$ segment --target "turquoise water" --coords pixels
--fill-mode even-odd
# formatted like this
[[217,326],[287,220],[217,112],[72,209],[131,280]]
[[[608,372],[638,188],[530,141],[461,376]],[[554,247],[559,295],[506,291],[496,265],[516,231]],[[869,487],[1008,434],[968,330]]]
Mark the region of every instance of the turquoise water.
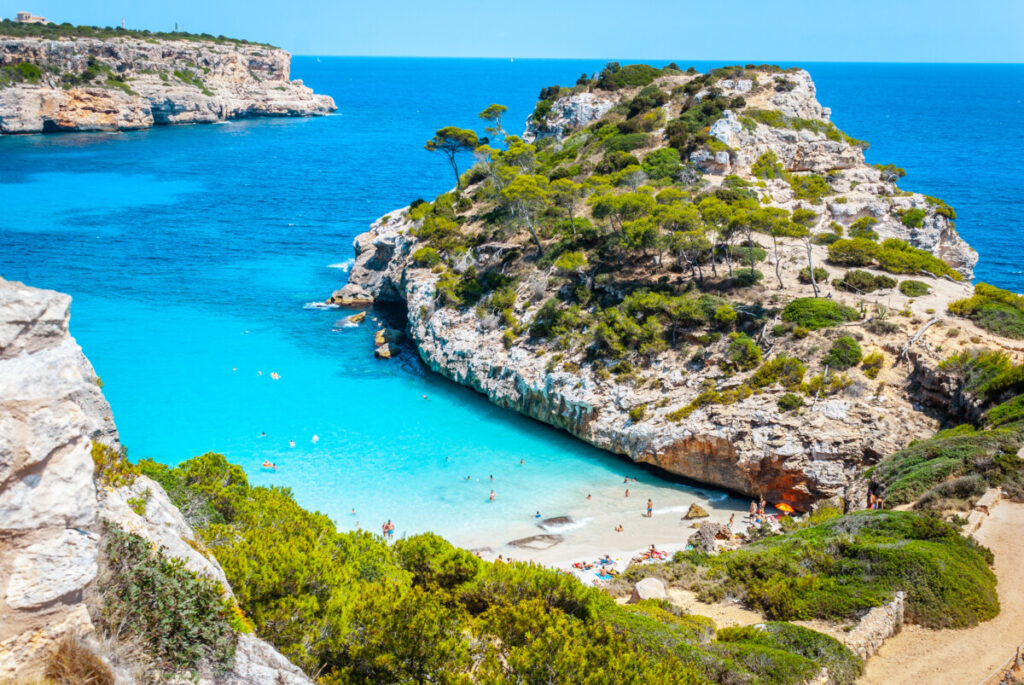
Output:
[[[431,197],[451,185],[446,163],[422,150],[422,143],[442,124],[476,125],[475,113],[493,101],[510,105],[505,127],[518,131],[542,85],[570,82],[601,62],[295,58],[293,76],[336,98],[341,114],[325,118],[259,120],[116,134],[77,134],[0,138],[0,276],[73,294],[72,331],[101,375],[123,439],[134,458],[149,457],[172,464],[204,451],[220,451],[245,467],[254,483],[290,485],[301,504],[329,513],[342,526],[376,529],[389,517],[402,533],[433,529],[465,544],[503,540],[495,532],[531,523],[537,509],[545,516],[578,512],[586,492],[620,507],[623,474],[640,477],[637,494],[655,494],[657,507],[674,507],[692,499],[694,491],[487,403],[482,397],[428,373],[411,354],[387,363],[372,358],[372,324],[346,329],[335,324],[346,312],[304,308],[343,285],[353,237],[375,218],[418,197]],[[1024,69],[1015,66],[811,65],[822,103],[834,107],[839,126],[872,142],[871,161],[893,161],[909,169],[903,186],[943,197],[958,209],[962,234],[982,253],[977,276],[1007,288],[1024,289],[1020,257],[1022,201],[1024,136],[1019,126]],[[278,463],[277,474],[260,470],[263,458]]]

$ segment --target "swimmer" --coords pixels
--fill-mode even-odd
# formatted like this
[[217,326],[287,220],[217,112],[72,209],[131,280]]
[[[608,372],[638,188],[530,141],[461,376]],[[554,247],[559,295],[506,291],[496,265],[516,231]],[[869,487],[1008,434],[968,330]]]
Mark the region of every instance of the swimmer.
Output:
[[494,501],[496,498],[496,493],[492,490],[491,490],[489,495],[489,499],[490,501]]
[[523,459],[521,459],[519,463],[521,464],[519,465],[523,465],[525,464],[525,460]]
[[261,432],[261,434],[257,437],[261,438],[265,438],[266,437],[266,433],[265,432]]
[[471,476],[467,475],[465,478],[466,482],[467,481],[471,480]]
[[267,469],[276,470],[276,465],[268,460],[264,460],[262,464],[262,467]]
[[271,372],[271,378],[275,380],[280,379],[281,375],[276,372]]
[[624,477],[624,481],[623,482],[624,484],[629,483],[629,479],[628,477]]
[[237,370],[237,367],[233,367],[232,370],[234,372],[238,371]]
[[493,475],[490,475],[489,478],[492,483],[494,480],[494,479]]
[[259,370],[258,369],[257,374],[258,376],[262,376],[263,374],[263,372]]
[[314,434],[312,437],[311,441],[314,445],[318,443],[319,439],[318,435]]
[[295,446],[295,442],[294,440],[290,440],[289,443],[289,447],[294,448]]
[[623,532],[624,530],[624,528],[621,523],[615,528],[616,533],[617,532]]
[[354,516],[357,515],[355,507],[354,509],[353,507],[350,514]]
[[422,399],[427,400],[429,399],[427,395],[425,394],[423,394],[422,397]]
[[591,500],[592,496],[592,495],[588,493],[588,495],[586,497],[587,500]]
[[541,515],[539,511],[537,511],[535,515],[535,518],[541,518]]

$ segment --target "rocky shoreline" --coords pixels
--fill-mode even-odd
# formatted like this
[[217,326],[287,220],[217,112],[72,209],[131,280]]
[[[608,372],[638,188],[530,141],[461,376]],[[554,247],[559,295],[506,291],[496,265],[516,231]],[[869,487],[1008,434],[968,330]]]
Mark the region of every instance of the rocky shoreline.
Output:
[[0,134],[82,131],[138,130],[165,124],[206,123],[251,117],[324,115],[336,110],[332,97],[315,93],[299,80],[290,80],[290,54],[280,49],[256,45],[177,40],[125,38],[103,40],[92,38],[45,39],[0,37],[0,67],[7,67],[7,82],[0,78]]
[[[503,326],[496,318],[436,305],[438,273],[418,266],[411,256],[419,245],[414,234],[417,225],[405,207],[382,218],[354,240],[355,260],[347,285],[327,300],[340,306],[363,307],[373,302],[405,304],[408,312],[408,332],[423,361],[435,372],[484,394],[494,403],[564,430],[596,446],[697,481],[804,509],[825,498],[839,497],[855,507],[866,506],[868,482],[861,475],[865,468],[917,438],[929,436],[938,428],[941,408],[924,406],[916,392],[941,384],[941,341],[928,332],[900,365],[887,365],[879,390],[862,383],[840,397],[814,399],[801,413],[781,413],[773,395],[757,394],[731,404],[702,407],[680,421],[666,420],[669,410],[694,399],[707,381],[729,384],[716,364],[697,370],[669,352],[655,357],[648,382],[624,384],[597,376],[595,366],[584,359],[561,365],[561,356],[527,342],[503,346]],[[791,170],[842,171],[820,219],[822,226],[835,222],[847,227],[861,217],[872,217],[882,238],[896,237],[940,256],[969,278],[978,256],[956,233],[949,219],[929,209],[933,202],[918,194],[903,192],[864,161],[862,149],[808,130],[795,131],[758,125],[752,130],[735,125],[735,115],[727,111],[711,130],[730,145],[723,167],[696,154],[706,178],[720,181],[724,174],[749,174],[749,165],[768,149]],[[865,334],[867,342],[893,359],[917,328],[913,324],[972,292],[968,283],[929,278],[932,295],[914,300],[890,291],[860,298],[826,287],[822,293],[851,305],[863,300],[909,312],[899,331],[884,335]],[[829,111],[816,102],[813,83],[806,71],[786,74],[796,85],[788,91],[769,95],[771,103],[759,103],[744,83],[719,82],[747,96],[747,103],[767,104],[791,115],[828,122]],[[581,96],[571,94],[551,108],[558,120],[539,131],[528,129],[526,137],[563,136],[609,109],[590,100],[577,106],[567,101]],[[792,286],[771,293],[771,298],[812,296],[811,285],[797,285],[797,270],[807,263],[803,245],[795,241],[780,240],[780,273]],[[518,288],[515,311],[527,323],[556,285],[542,272]],[[761,201],[786,208],[799,206],[785,181],[767,180]],[[500,246],[486,244],[470,250],[464,261],[481,271],[500,262]],[[926,217],[917,229],[906,226],[896,217],[903,207],[919,209]],[[769,351],[793,353],[792,342],[776,339],[765,329],[762,342]],[[814,245],[815,264],[824,263],[826,248]],[[648,413],[638,421],[630,412],[640,406]],[[797,347],[813,352],[813,336]],[[846,269],[828,269],[838,277]]]

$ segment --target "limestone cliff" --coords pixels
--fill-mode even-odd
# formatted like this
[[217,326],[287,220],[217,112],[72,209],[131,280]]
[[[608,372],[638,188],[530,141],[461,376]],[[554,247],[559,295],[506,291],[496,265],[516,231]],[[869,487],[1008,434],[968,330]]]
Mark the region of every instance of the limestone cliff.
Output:
[[[215,578],[230,594],[230,588],[219,565],[198,543],[192,530],[158,484],[140,475],[132,485],[111,489],[95,483],[91,447],[94,441],[119,448],[118,434],[95,372],[68,331],[70,296],[0,279],[0,681],[31,672],[63,634],[70,632],[89,640],[95,632],[88,600],[96,585],[100,562],[100,521],[109,520],[165,549],[165,554],[182,559],[191,571]],[[239,635],[233,670],[220,676],[201,674],[200,682],[237,683],[271,682],[298,685],[311,681],[268,644],[251,635]],[[141,515],[127,501],[148,490],[148,501]],[[136,682],[129,667],[114,663],[121,683]]]
[[[423,360],[435,371],[483,393],[495,403],[560,428],[592,444],[685,477],[804,508],[823,498],[839,496],[861,505],[866,494],[857,474],[881,457],[935,431],[941,411],[919,405],[916,393],[943,356],[943,345],[964,345],[968,336],[933,325],[905,356],[903,346],[933,312],[945,312],[947,302],[970,294],[970,285],[926,276],[932,292],[912,300],[891,288],[864,296],[821,283],[821,295],[868,310],[864,320],[798,338],[774,334],[771,321],[756,336],[765,356],[785,354],[804,359],[816,358],[841,334],[855,334],[866,354],[874,350],[886,356],[885,368],[875,381],[852,369],[848,388],[829,397],[812,394],[805,409],[784,412],[777,404],[781,391],[758,392],[730,403],[704,405],[680,419],[671,412],[694,401],[710,383],[719,393],[742,386],[750,374],[727,375],[721,367],[729,340],[707,343],[707,336],[689,334],[685,341],[704,348],[702,360],[691,358],[686,345],[654,354],[645,368],[616,378],[584,352],[560,350],[530,337],[507,346],[501,319],[487,311],[438,306],[439,270],[420,267],[411,256],[424,243],[415,235],[420,224],[405,207],[379,220],[354,241],[356,259],[347,284],[327,301],[342,306],[363,306],[372,301],[406,303],[409,333]],[[791,171],[833,172],[830,196],[816,208],[820,230],[835,222],[847,228],[860,217],[877,217],[876,231],[883,237],[898,237],[930,250],[969,276],[977,256],[924,196],[903,192],[864,161],[861,147],[836,135],[747,123],[735,127],[736,115],[727,111],[710,131],[728,146],[722,155],[703,147],[690,158],[702,168],[705,187],[721,187],[726,173],[753,180],[750,164],[769,150]],[[808,74],[787,73],[788,91],[725,79],[716,86],[744,94],[746,102],[827,124],[829,111],[818,103]],[[798,280],[798,271],[807,264],[806,247],[801,241],[780,238],[779,257],[769,254],[767,262],[787,285],[777,289],[773,277],[741,296],[752,306],[779,307],[792,298],[813,296],[812,286]],[[519,271],[513,313],[527,327],[542,304],[569,286],[550,269]],[[533,246],[477,241],[452,268],[458,273],[515,269],[513,254],[531,251]],[[579,93],[554,103],[550,124],[528,126],[530,139],[550,134],[557,144],[590,122],[566,116],[566,112],[582,112]],[[776,179],[751,184],[763,204],[787,208],[799,207],[787,182]],[[928,207],[922,226],[911,229],[896,217],[899,207]],[[826,247],[812,245],[815,265],[825,263]],[[655,83],[668,87],[687,83],[682,74]],[[982,331],[961,320],[948,323],[987,338]],[[848,269],[828,265],[830,275],[839,280]],[[605,106],[588,109],[595,118],[610,110]],[[662,281],[686,285],[670,272]],[[643,268],[624,278],[644,279]],[[618,96],[626,102],[637,89]]]
[[290,55],[281,49],[249,44],[138,38],[17,38],[0,36],[0,67],[9,67],[7,80],[0,78],[0,133],[29,133],[63,131],[127,130],[146,128],[159,124],[204,123],[249,117],[323,115],[336,109],[331,97],[315,94],[299,80],[290,80]]

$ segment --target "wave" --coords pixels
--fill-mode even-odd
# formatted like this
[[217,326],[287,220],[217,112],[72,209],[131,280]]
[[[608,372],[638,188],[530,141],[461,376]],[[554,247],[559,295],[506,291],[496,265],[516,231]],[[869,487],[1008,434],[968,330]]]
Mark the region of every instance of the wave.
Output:
[[339,305],[322,302],[318,301],[308,302],[303,305],[303,309],[312,310],[321,310],[338,309]]
[[348,272],[350,268],[354,265],[354,259],[351,258],[340,263],[330,264],[329,263],[328,268],[339,269],[344,272]]

